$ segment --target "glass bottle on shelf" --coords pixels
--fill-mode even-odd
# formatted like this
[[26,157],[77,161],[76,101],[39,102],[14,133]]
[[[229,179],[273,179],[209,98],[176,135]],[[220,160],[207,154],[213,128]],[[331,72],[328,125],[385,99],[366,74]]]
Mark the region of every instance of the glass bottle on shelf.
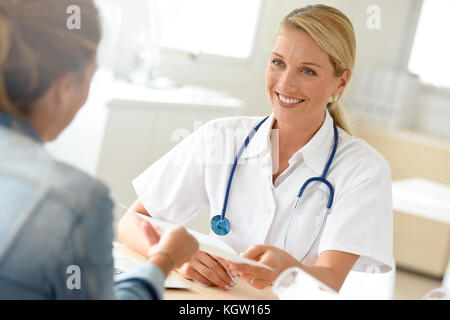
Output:
[[139,20],[137,24],[136,33],[131,42],[133,46],[134,53],[133,54],[131,71],[129,75],[129,79],[132,83],[147,86],[151,85],[159,76],[160,54],[160,44],[158,32],[157,2],[150,0],[138,2],[141,15],[135,17]]

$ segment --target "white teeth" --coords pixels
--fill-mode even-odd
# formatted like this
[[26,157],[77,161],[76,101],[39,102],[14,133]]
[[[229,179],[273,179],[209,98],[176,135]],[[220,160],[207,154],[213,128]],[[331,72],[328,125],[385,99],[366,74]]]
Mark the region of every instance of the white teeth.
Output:
[[280,95],[278,95],[281,101],[288,104],[295,104],[301,102],[305,101],[302,99],[303,100],[294,99],[290,99],[286,98],[279,94]]

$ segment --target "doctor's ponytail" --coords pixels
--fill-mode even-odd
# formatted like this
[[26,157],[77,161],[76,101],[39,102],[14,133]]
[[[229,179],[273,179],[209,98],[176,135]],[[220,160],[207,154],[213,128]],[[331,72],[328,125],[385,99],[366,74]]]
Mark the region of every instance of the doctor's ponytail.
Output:
[[[350,20],[340,11],[332,7],[324,5],[308,5],[308,6],[294,10],[287,15],[281,22],[278,33],[285,28],[294,28],[302,30],[312,37],[315,41],[329,56],[330,61],[335,71],[335,76],[339,77],[347,70],[352,74],[355,62],[356,52],[356,41],[353,26]],[[345,110],[339,102],[342,94],[331,98],[327,105],[329,112],[337,126],[338,126],[350,134],[352,130]]]
[[[98,12],[92,0],[0,0],[0,111],[14,116],[25,117],[29,115],[32,104],[45,93],[57,79],[69,72],[75,73],[81,81],[87,66],[95,58],[97,49],[101,36]],[[68,20],[71,16],[69,8],[79,7],[80,28],[68,28]]]

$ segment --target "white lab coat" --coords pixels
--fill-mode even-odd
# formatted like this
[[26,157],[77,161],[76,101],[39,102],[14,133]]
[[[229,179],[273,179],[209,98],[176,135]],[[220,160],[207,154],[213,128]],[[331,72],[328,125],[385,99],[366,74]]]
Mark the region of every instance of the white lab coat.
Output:
[[[219,237],[238,252],[243,252],[254,244],[269,244],[283,249],[286,231],[296,196],[303,183],[309,178],[321,176],[332,149],[334,136],[332,119],[327,110],[324,123],[314,137],[289,159],[289,167],[272,183],[272,171],[276,166],[277,131],[272,129],[274,118],[272,114],[259,129],[242,155],[232,182],[226,214],[231,226],[230,232],[224,236],[211,235]],[[386,160],[375,150],[362,140],[349,135],[338,127],[339,136],[338,147],[327,177],[335,189],[332,211],[316,244],[302,262],[313,266],[320,253],[329,250],[336,250],[361,255],[352,270],[371,272],[385,272],[390,270],[393,253],[393,216],[390,168]],[[237,151],[248,134],[262,118],[258,117],[232,117],[210,121],[181,142],[137,177],[133,182],[136,193],[149,213],[155,218],[184,225],[204,206],[210,206],[210,217],[221,213],[229,173]],[[313,182],[306,190],[301,203],[292,220],[286,243],[286,251],[298,259],[308,250],[312,239],[319,230],[320,222],[328,201],[328,189],[323,183]]]

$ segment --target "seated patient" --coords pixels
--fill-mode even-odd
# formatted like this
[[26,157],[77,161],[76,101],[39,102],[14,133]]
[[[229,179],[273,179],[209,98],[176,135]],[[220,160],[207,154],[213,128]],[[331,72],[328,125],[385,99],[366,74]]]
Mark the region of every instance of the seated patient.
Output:
[[[96,69],[96,52],[100,37],[98,14],[92,0],[0,0],[0,299],[157,299],[163,297],[164,279],[173,267],[179,267],[199,249],[196,240],[180,227],[159,237],[159,233],[143,220],[141,226],[148,241],[156,245],[148,253],[147,263],[114,278],[112,250],[113,230],[112,202],[107,189],[102,183],[71,167],[52,159],[42,144],[55,139],[72,120],[87,98],[91,79]],[[71,4],[81,8],[81,29],[69,30],[66,25],[66,11]]]

